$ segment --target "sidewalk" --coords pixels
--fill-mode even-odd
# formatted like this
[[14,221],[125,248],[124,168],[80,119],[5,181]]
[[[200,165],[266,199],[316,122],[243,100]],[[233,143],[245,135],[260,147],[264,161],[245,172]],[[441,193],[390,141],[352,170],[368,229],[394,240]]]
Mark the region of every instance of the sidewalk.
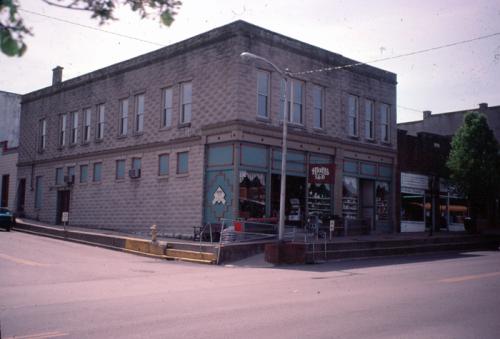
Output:
[[[218,244],[173,238],[159,237],[156,242],[152,242],[150,237],[109,230],[70,226],[55,225],[27,219],[17,218],[17,225],[13,228],[18,231],[122,251],[156,258],[187,261],[201,263],[214,264],[220,262],[228,263],[247,258],[257,253],[262,253],[266,243],[275,243],[274,239],[266,242]],[[491,242],[500,241],[500,231],[495,230],[486,235],[470,235],[463,232],[436,232],[431,236],[427,233],[404,233],[349,236],[336,236],[331,239],[315,239],[311,236],[305,238],[305,234],[299,231],[296,235],[293,242],[286,242],[294,248],[292,252],[294,256],[299,247],[302,252],[300,261],[309,262],[309,257],[316,258],[319,254],[329,260],[334,259],[424,253],[436,251],[491,248],[496,246]]]
[[217,244],[209,244],[186,240],[176,239],[172,238],[158,237],[156,242],[152,242],[149,237],[138,235],[132,235],[116,231],[69,226],[55,225],[50,224],[23,218],[17,218],[17,223],[13,230],[49,237],[122,251],[151,257],[165,259],[182,260],[194,262],[213,263],[216,246]]

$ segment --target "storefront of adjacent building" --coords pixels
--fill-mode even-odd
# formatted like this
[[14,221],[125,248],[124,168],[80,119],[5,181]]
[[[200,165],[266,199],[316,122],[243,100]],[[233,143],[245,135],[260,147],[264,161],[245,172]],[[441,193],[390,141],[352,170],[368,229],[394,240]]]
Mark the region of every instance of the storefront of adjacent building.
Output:
[[432,229],[436,231],[464,231],[464,219],[469,216],[468,202],[456,189],[452,182],[448,179],[449,175],[446,165],[446,161],[450,150],[450,138],[430,133],[419,133],[415,136],[409,135],[403,130],[398,130],[398,147],[399,167],[401,171],[399,180],[400,194],[399,204],[400,210],[400,232],[421,232]]

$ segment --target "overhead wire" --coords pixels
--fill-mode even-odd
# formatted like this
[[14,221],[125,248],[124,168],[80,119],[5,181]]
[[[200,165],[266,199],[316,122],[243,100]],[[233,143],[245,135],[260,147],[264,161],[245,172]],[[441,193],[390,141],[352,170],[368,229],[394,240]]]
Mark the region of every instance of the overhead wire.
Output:
[[364,62],[358,62],[346,65],[337,66],[333,66],[310,70],[304,71],[294,72],[290,72],[290,75],[297,75],[310,74],[319,72],[323,72],[342,69],[348,68],[380,62],[389,60],[411,56],[437,50],[451,47],[459,45],[473,42],[498,36],[500,36],[500,32],[494,33],[470,39],[458,41],[442,45],[424,49],[416,51],[410,52],[388,57],[376,59],[370,61]]
[[85,28],[101,32],[113,35],[138,41],[162,47],[165,47],[166,45],[154,42],[139,38],[131,36],[124,34],[114,32],[87,25],[82,24],[67,20],[55,17],[40,13],[29,10],[19,8],[19,10],[30,14],[42,17],[69,24]]
[[[500,36],[500,32],[494,33],[469,39],[454,42],[420,50],[372,60],[365,62],[356,62],[348,65],[332,66],[321,68],[304,71],[294,72],[289,72],[290,75],[300,75],[337,70],[355,67],[400,58],[416,55],[464,44],[470,43],[481,40],[491,38],[496,36]],[[19,10],[30,14],[69,24],[116,36],[154,45],[156,46],[165,47],[165,44],[154,42],[124,34],[114,32],[87,25],[82,24],[36,12],[29,10],[20,8]],[[400,105],[396,105],[400,108],[416,112],[423,112],[420,110]]]

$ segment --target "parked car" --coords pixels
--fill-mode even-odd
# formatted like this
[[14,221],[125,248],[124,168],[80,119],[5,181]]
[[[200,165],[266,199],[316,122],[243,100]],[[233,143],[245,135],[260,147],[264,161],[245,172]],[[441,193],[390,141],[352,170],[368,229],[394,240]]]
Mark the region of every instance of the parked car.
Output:
[[15,224],[15,216],[13,212],[6,208],[1,207],[3,208],[0,208],[0,228],[2,228],[6,230],[6,231],[10,231],[11,229]]

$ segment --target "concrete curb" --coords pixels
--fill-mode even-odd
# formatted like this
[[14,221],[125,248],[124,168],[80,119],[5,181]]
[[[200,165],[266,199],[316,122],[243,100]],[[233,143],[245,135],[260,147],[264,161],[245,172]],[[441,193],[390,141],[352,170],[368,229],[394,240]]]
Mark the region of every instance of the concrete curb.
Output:
[[168,245],[160,242],[155,244],[150,241],[143,239],[122,236],[102,234],[100,233],[69,230],[65,230],[53,227],[39,225],[25,221],[17,221],[13,229],[21,232],[43,236],[63,240],[105,248],[154,258],[165,259],[169,259],[165,254]]

